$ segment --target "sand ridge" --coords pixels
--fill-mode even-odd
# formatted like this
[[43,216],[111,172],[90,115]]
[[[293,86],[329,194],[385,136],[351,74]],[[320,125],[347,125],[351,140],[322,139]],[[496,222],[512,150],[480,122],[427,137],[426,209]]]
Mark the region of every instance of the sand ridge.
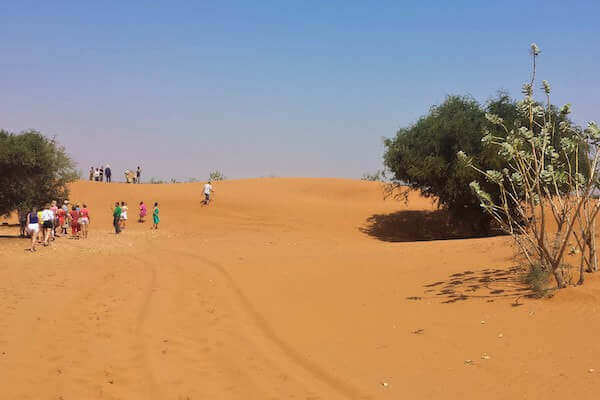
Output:
[[[442,230],[419,225],[437,223],[427,216],[435,209],[431,201],[412,194],[407,204],[383,199],[379,183],[340,179],[266,178],[217,182],[214,205],[201,207],[201,184],[136,185],[78,182],[72,186],[72,199],[89,204],[92,222],[89,241],[63,239],[33,255],[25,252],[26,240],[0,238],[0,305],[5,311],[0,319],[0,395],[2,399],[312,399],[482,398],[507,399],[575,396],[583,399],[594,398],[600,386],[600,348],[598,344],[600,281],[592,276],[583,288],[569,288],[550,300],[531,300],[520,296],[523,289],[515,279],[509,241],[506,237],[425,241]],[[138,201],[161,203],[161,228],[151,233],[149,224],[134,223]],[[129,202],[129,228],[118,238],[111,232],[110,206],[117,200]],[[16,228],[2,228],[1,236],[15,235]]]

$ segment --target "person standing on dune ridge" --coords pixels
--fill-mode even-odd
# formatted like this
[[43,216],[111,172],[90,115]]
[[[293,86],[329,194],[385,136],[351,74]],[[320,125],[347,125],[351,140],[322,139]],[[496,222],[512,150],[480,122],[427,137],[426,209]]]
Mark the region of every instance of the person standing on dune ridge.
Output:
[[111,183],[111,180],[112,172],[109,164],[107,164],[105,169],[106,183]]
[[138,166],[136,172],[136,178],[135,183],[139,184],[140,182],[141,184],[141,168],[142,167]]

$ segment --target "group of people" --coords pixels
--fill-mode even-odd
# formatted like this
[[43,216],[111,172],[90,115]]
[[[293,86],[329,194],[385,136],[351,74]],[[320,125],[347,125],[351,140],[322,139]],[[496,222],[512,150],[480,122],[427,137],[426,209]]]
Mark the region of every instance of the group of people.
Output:
[[90,223],[90,214],[86,204],[81,205],[77,204],[70,205],[69,201],[65,200],[59,208],[56,200],[44,206],[40,211],[37,207],[33,207],[30,212],[25,215],[20,215],[21,236],[31,235],[31,244],[30,251],[36,252],[36,245],[40,243],[47,246],[58,237],[63,236],[68,236],[68,229],[71,228],[71,237],[75,239],[87,239],[88,235],[88,227]]
[[[126,228],[128,217],[128,207],[126,202],[124,201],[119,202],[117,201],[112,209],[113,220],[113,224],[116,234],[120,234],[122,230]],[[159,225],[160,219],[159,214],[160,212],[158,202],[155,201],[152,214],[153,220],[153,224],[151,228],[157,230]],[[145,204],[142,200],[139,204],[139,216],[138,223],[144,223],[148,211]]]
[[[91,220],[89,211],[86,204],[75,203],[71,205],[68,199],[59,207],[56,200],[39,209],[35,206],[27,213],[19,213],[22,238],[29,234],[31,238],[31,251],[36,252],[36,245],[40,243],[47,247],[58,237],[70,235],[67,230],[71,227],[71,237],[75,239],[87,239],[89,226]],[[116,234],[120,234],[126,228],[128,217],[128,207],[125,201],[116,202],[112,209],[113,223]],[[160,221],[160,216],[159,204],[155,201],[152,211],[152,229],[158,230]],[[210,180],[204,186],[204,205],[210,205],[214,191]],[[144,223],[148,210],[144,202],[140,201],[138,209],[139,214],[138,223]],[[108,166],[102,172],[110,183],[110,167]],[[102,168],[98,168],[93,171],[95,181],[96,172]],[[98,177],[103,176],[98,172]]]
[[[111,168],[109,164],[107,164],[106,167],[101,166],[99,167],[90,167],[89,172],[89,180],[91,181],[111,183],[112,181],[112,172]],[[139,165],[135,171],[131,171],[128,169],[125,170],[125,179],[127,183],[141,183],[141,178],[142,170]]]
[[131,171],[128,169],[125,170],[125,179],[127,183],[141,183],[141,177],[142,171],[140,166],[139,165],[135,171]]
[[111,166],[107,164],[105,168],[101,166],[99,167],[90,167],[89,174],[89,180],[92,181],[103,182],[106,177],[106,183],[111,183],[112,172],[110,167]]

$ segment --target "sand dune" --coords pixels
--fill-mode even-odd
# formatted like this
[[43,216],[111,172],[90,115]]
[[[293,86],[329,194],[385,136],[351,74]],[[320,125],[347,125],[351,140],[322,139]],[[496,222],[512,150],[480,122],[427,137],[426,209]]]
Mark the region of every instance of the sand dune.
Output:
[[[516,278],[507,237],[443,240],[462,236],[443,225],[443,216],[435,213],[431,201],[411,194],[408,204],[384,199],[378,183],[339,179],[265,178],[215,183],[216,201],[209,207],[200,206],[201,184],[135,185],[80,182],[72,186],[72,199],[87,203],[93,216],[89,241],[62,239],[32,255],[24,251],[28,242],[12,237],[18,228],[5,226],[0,232],[0,372],[0,399],[314,399],[521,399],[596,398],[600,387],[600,301],[600,279],[591,276],[584,288],[566,289],[549,300],[529,300]],[[157,233],[134,221],[138,201],[161,203],[161,228]],[[110,205],[118,200],[129,201],[130,226],[118,238],[111,230]]]

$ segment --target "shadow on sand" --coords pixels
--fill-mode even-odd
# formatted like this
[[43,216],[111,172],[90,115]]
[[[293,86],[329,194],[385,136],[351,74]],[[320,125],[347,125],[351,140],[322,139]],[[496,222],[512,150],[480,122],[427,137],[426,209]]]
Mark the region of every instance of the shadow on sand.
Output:
[[377,214],[373,215],[367,219],[365,226],[359,228],[360,231],[368,235],[387,242],[406,242],[474,238],[496,236],[500,234],[499,232],[493,232],[492,234],[484,235],[474,232],[473,229],[465,224],[461,225],[451,222],[447,211],[443,210],[432,211],[416,210],[404,210],[389,214]]
[[1,224],[0,227],[0,239],[20,239],[24,238],[19,235],[18,224]]
[[450,275],[446,280],[428,283],[423,285],[425,294],[423,297],[416,296],[408,297],[407,300],[420,300],[424,298],[431,299],[440,299],[441,303],[448,304],[464,301],[471,299],[485,299],[489,302],[493,302],[496,299],[513,297],[516,301],[511,305],[515,307],[522,305],[518,300],[522,297],[530,297],[534,296],[534,292],[526,285],[522,282],[521,278],[522,270],[516,266],[509,269],[494,269],[490,268],[477,271],[466,271]]

